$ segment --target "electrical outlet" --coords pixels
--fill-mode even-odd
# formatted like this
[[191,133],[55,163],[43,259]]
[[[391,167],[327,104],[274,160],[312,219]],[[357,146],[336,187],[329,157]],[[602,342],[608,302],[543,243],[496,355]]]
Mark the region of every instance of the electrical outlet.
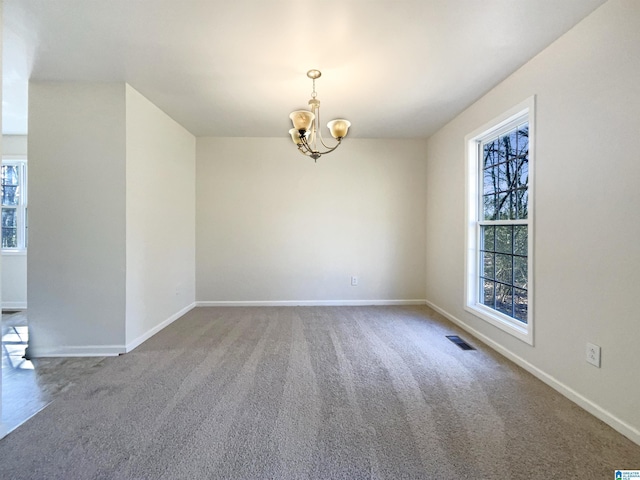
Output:
[[351,286],[357,286],[358,284],[358,277],[356,276],[351,276]]
[[587,362],[599,368],[600,368],[600,364],[601,350],[600,346],[594,345],[596,344],[587,343],[586,348],[586,358]]

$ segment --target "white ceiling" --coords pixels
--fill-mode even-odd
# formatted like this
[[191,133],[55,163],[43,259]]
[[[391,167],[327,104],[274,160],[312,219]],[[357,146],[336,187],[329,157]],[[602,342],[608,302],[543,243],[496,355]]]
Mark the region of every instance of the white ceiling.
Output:
[[427,137],[590,13],[606,0],[357,0],[325,1],[241,0],[4,0],[3,79],[3,131],[9,134],[26,134],[27,79],[46,81],[126,81],[196,136],[287,136],[290,111],[306,107],[312,85],[305,72],[315,67],[324,73],[317,83],[323,123],[340,115],[352,121],[350,135],[364,138]]

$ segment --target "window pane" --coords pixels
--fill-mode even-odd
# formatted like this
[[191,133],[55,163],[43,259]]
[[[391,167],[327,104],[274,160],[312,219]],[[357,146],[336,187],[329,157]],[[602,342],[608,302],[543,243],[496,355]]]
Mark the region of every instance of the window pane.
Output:
[[17,227],[17,217],[15,208],[2,208],[2,227]]
[[518,127],[518,145],[517,147],[519,155],[528,154],[528,146],[529,148],[528,135],[529,131],[528,124],[525,124]]
[[518,188],[526,187],[528,184],[528,178],[529,174],[528,169],[528,158],[524,157],[526,158],[519,159],[516,166],[517,168],[516,183],[515,187]]
[[17,219],[16,210],[11,208],[2,208],[2,248],[18,248],[17,237]]
[[495,235],[495,226],[481,226],[481,243],[480,250],[492,251],[491,252],[495,251],[494,241]]
[[513,226],[509,225],[504,226],[495,226],[496,246],[496,251],[498,252],[512,254],[512,238]]
[[527,257],[514,257],[513,262],[513,274],[514,278],[513,285],[517,287],[526,288],[528,287],[527,282],[528,278],[527,274],[528,274]]
[[495,257],[495,279],[500,282],[506,283],[511,285],[513,280],[512,255],[496,254]]
[[483,252],[481,254],[481,276],[488,279],[495,279],[494,272],[494,260],[495,254],[491,253]]
[[1,174],[1,182],[3,186],[7,185],[11,185],[15,186],[19,185],[19,165],[2,165]]
[[496,141],[489,143],[485,144],[483,148],[483,162],[484,168],[495,164],[498,160],[496,149]]
[[514,291],[514,317],[524,323],[528,323],[527,316],[528,304],[527,291],[515,288]]
[[504,137],[505,141],[507,156],[507,160],[517,156],[517,145],[518,147],[517,138],[517,130],[514,130]]
[[484,170],[483,191],[484,195],[497,192],[498,182],[498,171],[496,167],[490,167],[485,169]]
[[527,232],[527,225],[515,225],[514,228],[514,254],[527,256],[528,243]]
[[19,205],[19,186],[13,186],[3,185],[2,190],[2,205],[11,206],[15,206]]
[[1,177],[2,191],[2,205],[19,205],[19,167],[16,165],[2,165],[2,173]]
[[2,248],[18,248],[17,237],[17,228],[8,228],[2,227]]
[[517,219],[528,219],[528,190],[524,189],[519,189],[514,192],[514,196],[516,200],[516,205],[517,211],[516,213]]
[[512,203],[512,195],[513,194],[509,193],[497,195],[497,218],[500,220],[511,220],[515,219],[514,210]]
[[505,162],[506,160],[506,145],[504,140],[504,136],[496,141],[497,145],[497,161],[501,162]]
[[25,217],[26,205],[21,205],[24,201],[24,187],[23,183],[27,179],[22,175],[25,171],[25,167],[23,162],[17,162],[14,164],[2,164],[1,169],[0,181],[1,185],[0,200],[2,207],[1,218],[2,234],[2,248],[24,248],[25,226],[23,223]]
[[496,196],[492,194],[483,197],[483,216],[484,220],[494,220],[496,212],[495,208],[495,204]]
[[508,163],[501,163],[496,167],[498,171],[498,192],[506,192],[510,189],[509,184],[510,186],[510,181],[508,169]]
[[510,286],[500,284],[496,284],[496,309],[501,312],[509,316],[513,316],[513,300],[512,287]]
[[494,300],[495,286],[495,282],[488,280],[484,280],[481,287],[482,289],[481,296],[483,304],[493,308],[495,304]]

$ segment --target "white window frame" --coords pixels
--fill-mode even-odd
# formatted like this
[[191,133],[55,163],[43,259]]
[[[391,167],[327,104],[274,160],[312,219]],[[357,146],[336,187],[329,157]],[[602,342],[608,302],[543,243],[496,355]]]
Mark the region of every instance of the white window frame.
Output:
[[25,155],[6,155],[2,157],[2,165],[18,165],[20,168],[20,187],[21,185],[19,205],[15,206],[16,210],[18,223],[18,248],[1,248],[2,255],[25,255],[27,251],[27,228],[28,185],[27,158]]
[[[491,121],[469,134],[465,138],[466,168],[466,190],[465,227],[466,237],[465,260],[466,273],[465,292],[465,310],[532,346],[534,342],[534,317],[533,306],[534,284],[533,280],[534,246],[534,173],[535,163],[534,158],[535,138],[535,96],[532,96]],[[527,325],[500,312],[482,304],[479,298],[480,292],[480,216],[481,170],[482,156],[479,150],[480,143],[499,136],[525,122],[529,123],[529,142],[528,217],[526,221],[519,220],[514,223],[527,225],[528,239],[527,261],[528,265]],[[514,224],[513,220],[503,224]],[[500,221],[490,223],[499,225]]]

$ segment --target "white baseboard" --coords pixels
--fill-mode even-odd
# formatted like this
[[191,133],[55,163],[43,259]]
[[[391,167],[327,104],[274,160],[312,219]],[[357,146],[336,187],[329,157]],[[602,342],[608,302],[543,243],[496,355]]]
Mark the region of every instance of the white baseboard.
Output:
[[504,347],[498,343],[471,327],[458,318],[427,300],[425,304],[447,318],[457,325],[494,350],[498,352],[542,381],[581,407],[585,410],[640,446],[640,430],[622,420],[550,375]]
[[27,351],[30,358],[57,357],[92,357],[115,356],[125,353],[125,345],[97,345],[75,346],[65,346],[43,347],[30,345]]
[[426,305],[426,300],[422,299],[410,299],[406,300],[292,300],[270,301],[196,301],[196,307],[213,307],[228,306],[239,307],[254,306],[258,307],[267,306],[374,306],[397,305]]
[[171,316],[167,319],[126,345],[125,349],[125,353],[131,352],[133,350],[145,341],[160,331],[191,310],[196,307],[196,303],[194,302]]
[[27,308],[27,302],[10,302],[4,301],[6,302],[2,302],[2,310],[4,311],[8,310],[11,311],[15,310],[17,311],[26,310]]
[[146,340],[185,314],[196,306],[194,302],[173,315],[155,327],[151,329],[131,342],[125,345],[102,345],[41,347],[36,345],[28,347],[28,353],[31,358],[48,357],[91,357],[114,356],[130,352]]

